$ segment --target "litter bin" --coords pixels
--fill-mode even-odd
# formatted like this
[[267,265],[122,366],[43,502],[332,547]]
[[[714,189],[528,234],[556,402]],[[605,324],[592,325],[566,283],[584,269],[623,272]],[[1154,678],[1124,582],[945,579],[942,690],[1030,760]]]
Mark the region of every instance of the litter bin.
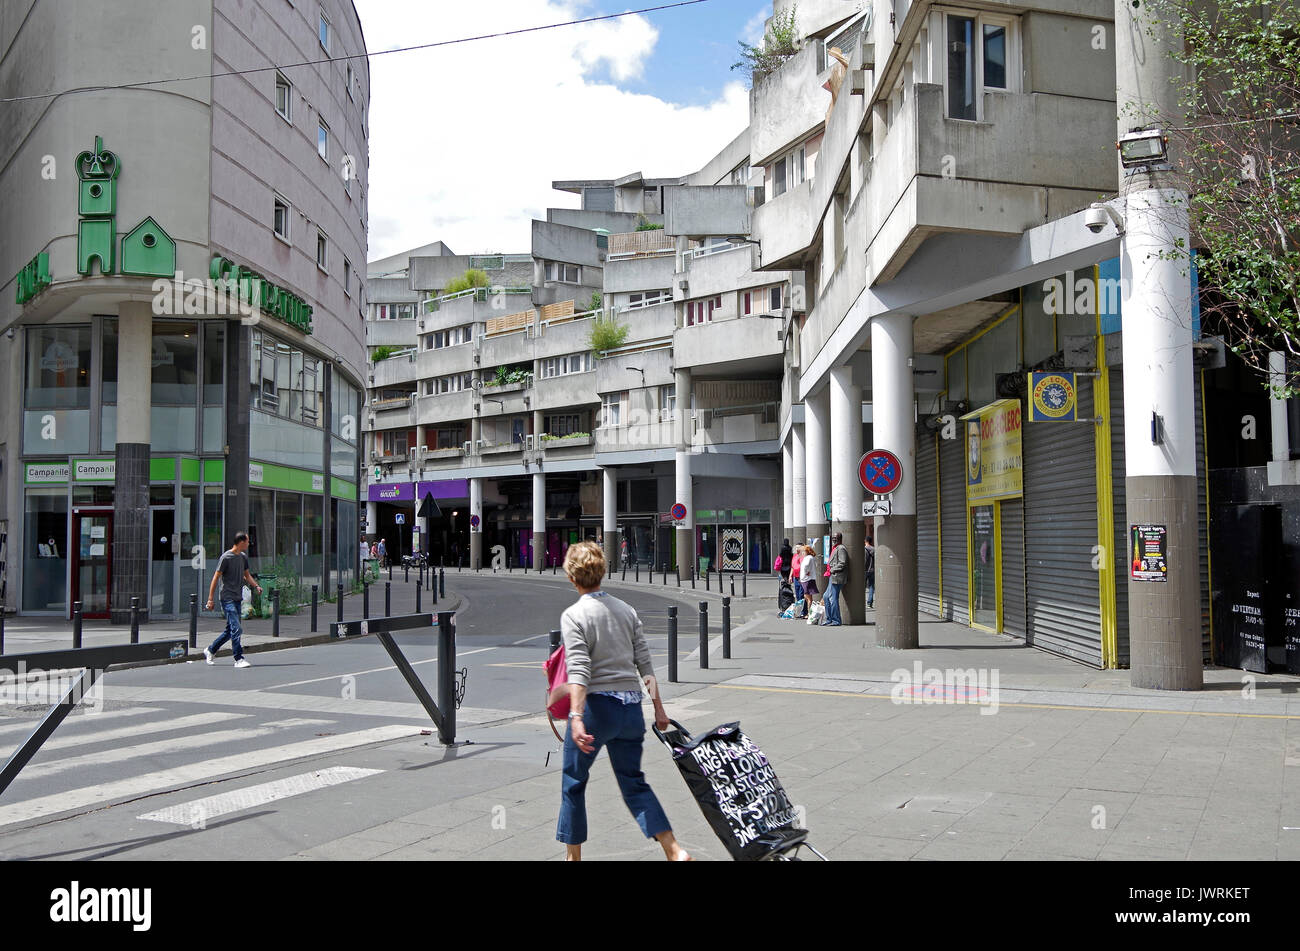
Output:
[[263,590],[259,593],[254,590],[253,599],[254,616],[266,619],[272,617],[272,605],[271,592],[278,587],[278,576],[273,573],[254,573],[254,577]]
[[370,558],[365,560],[364,576],[368,583],[373,584],[377,583],[380,577],[380,560],[377,558]]

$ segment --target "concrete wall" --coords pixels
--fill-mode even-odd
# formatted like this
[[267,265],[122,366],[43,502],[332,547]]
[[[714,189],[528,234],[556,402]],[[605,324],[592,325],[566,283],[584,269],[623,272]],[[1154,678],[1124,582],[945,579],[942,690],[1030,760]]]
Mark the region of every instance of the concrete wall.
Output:
[[392,346],[418,346],[418,322],[413,319],[390,320],[369,320],[364,323],[366,347],[385,345]]
[[[463,275],[471,266],[475,258],[490,257],[491,255],[447,255],[411,257],[409,269],[409,286],[420,291],[432,292],[446,287],[449,282]],[[532,260],[504,262],[503,269],[484,269],[492,286],[525,287],[532,285]]]
[[617,320],[629,327],[628,345],[639,341],[658,339],[671,336],[676,326],[676,308],[672,301],[651,306],[618,312]]
[[547,221],[556,224],[588,229],[602,228],[611,233],[622,233],[634,231],[643,218],[650,223],[663,223],[663,214],[640,214],[628,212],[604,212],[565,208],[547,208]]
[[[742,163],[748,163],[750,144],[750,130],[747,126],[701,169],[687,178],[684,184],[694,186],[730,184],[730,173]],[[665,188],[665,204],[667,201],[667,190]]]
[[604,293],[608,298],[616,294],[673,287],[674,254],[660,254],[617,259],[607,262],[604,271]]
[[473,355],[474,351],[471,342],[448,347],[430,350],[421,350],[418,354],[416,363],[418,378],[423,380],[459,372],[470,372],[474,367]]
[[[1115,85],[1115,38],[1112,22],[1113,10],[1105,10],[1104,18],[1092,19],[1031,11],[1022,18],[1022,42],[1024,54],[1024,87],[1026,91],[1102,100],[1110,104],[1112,124],[1114,119]],[[1094,28],[1099,24],[1107,31],[1105,49],[1094,49]]]
[[725,361],[731,362],[777,355],[782,345],[775,339],[779,321],[752,317],[721,320],[678,329],[673,337],[677,368],[704,367]]
[[[360,379],[364,341],[361,277],[366,271],[366,213],[362,197],[369,190],[368,143],[363,128],[371,91],[366,59],[352,59],[356,88],[350,98],[346,88],[346,63],[341,61],[287,71],[292,85],[291,124],[275,113],[275,71],[218,77],[212,86],[211,241],[213,247],[258,268],[266,277],[293,290],[314,306],[312,340],[334,354],[353,377]],[[316,5],[287,6],[278,0],[212,0],[213,70],[220,72],[263,67],[268,63],[302,62],[321,59]],[[365,52],[360,24],[350,2],[331,9],[331,57]],[[292,204],[289,245],[273,233],[273,190]],[[317,153],[317,117],[330,127],[329,161]],[[316,266],[317,229],[326,234],[329,245],[327,270]],[[342,173],[348,161],[356,178],[349,193]],[[344,287],[345,258],[351,266],[350,294]]]
[[605,252],[597,247],[597,235],[588,228],[575,227],[532,220],[532,253],[534,258],[597,267],[603,266]]
[[816,179],[805,182],[755,209],[753,220],[753,236],[762,243],[762,265],[767,268],[788,265],[792,257],[797,258],[808,247],[820,217],[816,213],[811,199]]
[[789,59],[776,71],[756,79],[750,98],[750,155],[752,165],[768,165],[777,155],[809,134],[824,122],[826,110],[830,103],[830,95],[817,81],[815,49],[810,45]]
[[711,185],[707,186],[679,186],[665,190],[666,217],[665,232],[671,235],[684,235],[690,237],[745,235],[750,233],[752,209],[749,187],[742,185]]
[[533,408],[550,411],[574,407],[585,407],[599,401],[595,391],[596,370],[586,372],[556,377],[544,380],[538,379],[534,382]]
[[424,300],[424,294],[412,289],[408,277],[389,277],[381,278],[369,277],[366,282],[368,286],[367,297],[371,303],[415,303]]

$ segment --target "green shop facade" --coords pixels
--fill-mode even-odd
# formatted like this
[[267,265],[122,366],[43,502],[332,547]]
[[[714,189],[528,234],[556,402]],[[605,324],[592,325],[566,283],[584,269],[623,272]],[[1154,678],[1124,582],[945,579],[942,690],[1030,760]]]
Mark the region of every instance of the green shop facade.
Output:
[[[80,182],[77,274],[51,274],[49,255],[40,252],[17,278],[16,302],[24,308],[15,343],[22,347],[20,378],[6,383],[6,401],[21,415],[19,447],[11,447],[5,464],[17,470],[21,502],[10,497],[7,560],[20,614],[68,616],[78,601],[85,617],[127,622],[134,597],[146,618],[184,617],[195,594],[202,610],[216,561],[239,530],[250,532],[250,568],[306,592],[315,583],[324,595],[355,580],[359,557],[360,387],[330,350],[313,338],[313,310],[301,298],[233,260],[234,250],[212,251],[207,281],[179,281],[175,244],[158,222],[148,217],[129,232],[119,233],[113,220],[118,161],[97,138],[95,150],[77,157]],[[78,280],[96,275],[127,278],[108,296],[98,280],[89,316],[84,307],[62,307],[56,316],[41,312],[43,297],[80,292]]]

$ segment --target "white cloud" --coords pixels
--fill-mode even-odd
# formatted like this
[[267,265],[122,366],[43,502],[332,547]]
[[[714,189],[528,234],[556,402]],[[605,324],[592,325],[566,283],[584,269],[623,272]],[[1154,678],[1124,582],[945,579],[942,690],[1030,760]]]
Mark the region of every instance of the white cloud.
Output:
[[[531,220],[549,206],[576,206],[578,197],[551,190],[552,180],[615,177],[637,170],[653,177],[687,174],[700,168],[745,126],[749,96],[740,83],[728,83],[709,104],[685,107],[613,84],[641,77],[657,43],[672,40],[642,16],[371,58],[369,202],[371,260],[439,239],[460,254],[488,251],[527,252]],[[580,0],[496,0],[479,4],[442,0],[356,0],[370,52],[591,16],[591,8]]]
[[765,34],[765,23],[772,15],[772,9],[769,3],[762,7],[747,21],[742,29],[743,40],[752,46],[760,46]]

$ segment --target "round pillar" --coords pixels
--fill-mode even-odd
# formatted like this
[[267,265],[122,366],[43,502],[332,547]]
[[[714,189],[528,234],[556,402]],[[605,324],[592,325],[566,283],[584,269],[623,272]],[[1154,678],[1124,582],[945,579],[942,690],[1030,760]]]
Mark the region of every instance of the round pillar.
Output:
[[892,514],[876,520],[876,584],[877,644],[906,650],[919,647],[916,525],[914,387],[911,359],[913,355],[913,321],[911,315],[894,315],[874,318],[871,324],[872,391],[874,446],[894,452],[904,469],[901,483],[891,496]]
[[533,536],[532,557],[532,567],[539,571],[545,566],[546,554],[546,514],[545,503],[546,499],[545,482],[545,476],[543,472],[534,472],[532,482],[532,532]]
[[[482,479],[473,477],[470,481],[470,519],[469,538],[470,542],[469,567],[476,570],[482,567]],[[474,524],[474,516],[477,516],[478,524]]]
[[793,424],[791,428],[792,500],[792,512],[790,520],[792,534],[791,539],[794,545],[805,544],[808,538],[807,529],[806,501],[807,497],[806,484],[806,465],[805,428],[803,424]]
[[617,524],[617,469],[605,466],[602,470],[602,519],[603,551],[609,570],[613,572],[618,566],[619,542]]
[[832,534],[841,533],[849,558],[848,577],[840,596],[841,615],[845,624],[853,623],[852,618],[863,621],[865,612],[865,531],[862,513],[864,491],[858,476],[857,467],[862,454],[862,387],[854,385],[852,366],[833,368],[830,381],[831,445],[831,470]]
[[829,468],[830,460],[830,436],[829,389],[823,388],[820,392],[805,398],[806,506],[806,533],[816,552],[824,559],[828,553],[823,550],[822,538],[829,532],[829,521],[826,517],[824,503],[830,500],[831,493]]
[[[147,621],[152,600],[148,590],[148,571],[152,548],[150,534],[150,465],[151,445],[152,311],[150,302],[124,301],[119,306],[118,338],[117,428],[116,432],[113,537],[112,542],[111,623],[129,624],[131,597],[139,598],[143,620]],[[246,530],[247,526],[227,526],[229,538],[223,539],[223,548],[232,544],[234,532]]]

